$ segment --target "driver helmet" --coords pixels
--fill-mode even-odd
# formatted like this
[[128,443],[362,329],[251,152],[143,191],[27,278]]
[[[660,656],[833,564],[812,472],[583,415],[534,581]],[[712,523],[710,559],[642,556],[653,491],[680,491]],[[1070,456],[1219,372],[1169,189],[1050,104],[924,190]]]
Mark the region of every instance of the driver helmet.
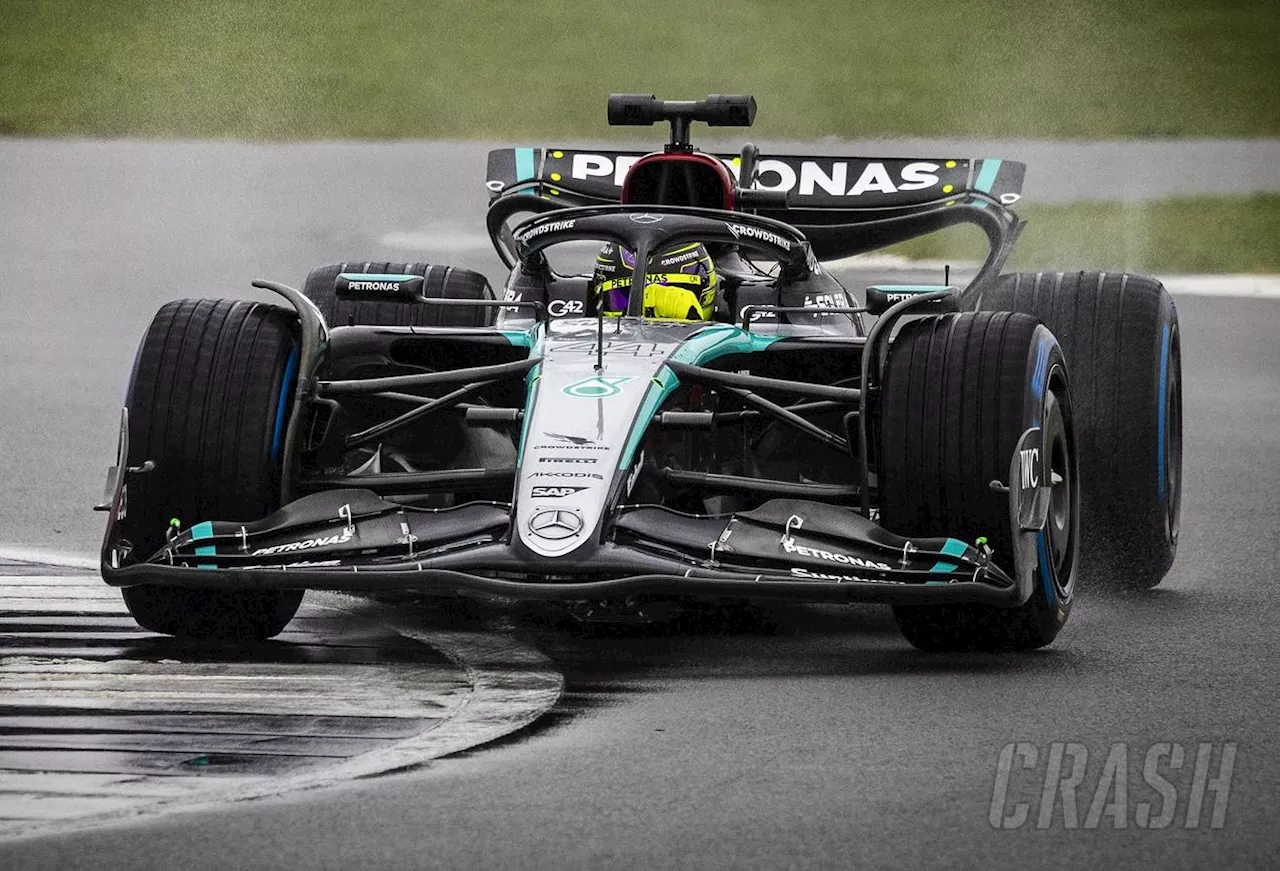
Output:
[[[645,316],[663,319],[706,321],[711,319],[719,286],[719,279],[713,262],[705,246],[700,243],[688,243],[671,248],[651,257],[645,279],[643,312]],[[606,315],[619,315],[627,312],[635,263],[635,253],[616,243],[607,243],[597,257],[592,284],[593,299],[598,301]]]

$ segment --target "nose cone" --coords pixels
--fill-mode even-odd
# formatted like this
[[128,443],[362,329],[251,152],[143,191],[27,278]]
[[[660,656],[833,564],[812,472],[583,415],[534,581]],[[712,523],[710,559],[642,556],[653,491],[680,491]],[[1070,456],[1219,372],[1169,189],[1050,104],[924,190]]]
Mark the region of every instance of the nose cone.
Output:
[[657,325],[623,319],[606,325],[602,370],[597,371],[597,322],[593,319],[558,319],[543,345],[543,360],[526,413],[526,427],[516,492],[516,536],[531,552],[551,558],[573,553],[598,537],[598,531],[611,506],[610,493],[620,492],[627,470],[622,466],[633,429],[647,427],[652,409],[645,410],[645,420],[637,419],[660,366],[699,325]]

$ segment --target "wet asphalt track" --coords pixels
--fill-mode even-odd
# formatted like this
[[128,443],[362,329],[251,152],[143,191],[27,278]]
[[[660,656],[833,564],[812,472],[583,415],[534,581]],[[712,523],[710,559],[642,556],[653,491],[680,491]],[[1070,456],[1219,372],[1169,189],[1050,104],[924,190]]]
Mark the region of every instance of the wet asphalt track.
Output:
[[[910,651],[884,610],[792,607],[721,614],[652,629],[590,631],[553,624],[545,614],[503,615],[477,609],[467,626],[514,632],[549,654],[566,674],[569,691],[555,713],[515,738],[420,770],[301,796],[178,815],[127,827],[0,843],[0,867],[214,867],[883,866],[1038,867],[1052,864],[1267,867],[1280,852],[1273,809],[1280,795],[1280,757],[1273,734],[1280,715],[1275,550],[1280,524],[1275,457],[1280,446],[1280,301],[1180,297],[1184,340],[1186,481],[1181,552],[1170,578],[1153,594],[1108,595],[1106,579],[1124,567],[1092,567],[1068,627],[1053,648],[1032,655],[941,657]],[[376,234],[418,227],[443,208],[448,191],[415,184],[412,198],[385,181],[343,184],[329,211],[318,212],[324,180],[298,187],[299,168],[192,191],[191,183],[217,176],[195,158],[189,171],[166,159],[170,174],[110,172],[82,156],[52,175],[20,179],[8,168],[0,178],[23,209],[5,211],[0,239],[6,265],[0,360],[6,402],[27,416],[4,415],[2,474],[13,490],[0,508],[0,540],[80,551],[94,545],[98,519],[78,508],[98,495],[100,469],[110,459],[115,398],[137,336],[158,303],[179,294],[227,292],[261,274],[299,281],[309,265],[368,250],[370,257],[396,254]],[[1136,827],[1137,804],[1161,800],[1142,781],[1142,756],[1157,742],[1237,744],[1223,828],[1185,827],[1192,763],[1170,778],[1179,796],[1171,825],[1157,831]],[[1060,804],[1044,830],[1036,827],[1051,742],[1079,742],[1090,753],[1076,803],[1083,828],[1108,749],[1123,741],[1129,748],[1124,830],[1105,815],[1096,829],[1068,828]],[[1029,822],[1008,832],[989,823],[1000,749],[1019,740],[1039,748],[1040,766],[1012,774],[1001,812],[1027,801]],[[486,251],[461,246],[454,262],[488,263]],[[430,608],[407,603],[405,615],[431,627]],[[350,163],[366,175],[373,169],[355,150]],[[289,206],[263,205],[274,194]]]

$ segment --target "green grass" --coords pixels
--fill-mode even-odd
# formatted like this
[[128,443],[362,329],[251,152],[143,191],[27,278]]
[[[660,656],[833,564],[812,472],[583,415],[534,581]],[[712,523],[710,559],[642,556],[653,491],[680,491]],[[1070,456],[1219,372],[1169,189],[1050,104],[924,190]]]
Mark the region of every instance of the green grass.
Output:
[[608,135],[603,99],[610,91],[655,93],[668,98],[753,91],[761,104],[757,135],[780,137],[919,135],[1017,137],[1271,136],[1280,134],[1280,12],[1275,0],[952,0],[737,0],[730,2],[566,0],[271,0],[0,0],[0,132],[24,135],[268,138],[599,138]]
[[[1130,204],[1107,202],[1081,202],[1064,205],[1028,206],[1018,211],[1028,221],[1009,261],[1012,269],[1059,269],[1090,268],[1165,273],[1249,273],[1280,274],[1280,195],[1233,198],[1181,198]],[[952,260],[976,260],[985,253],[985,239],[978,230],[965,226],[896,246],[889,251],[915,259]]]

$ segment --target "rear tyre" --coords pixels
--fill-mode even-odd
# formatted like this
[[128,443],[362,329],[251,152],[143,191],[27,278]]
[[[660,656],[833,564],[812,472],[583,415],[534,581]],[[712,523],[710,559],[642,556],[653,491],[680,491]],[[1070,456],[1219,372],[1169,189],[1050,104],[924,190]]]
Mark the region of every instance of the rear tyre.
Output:
[[[282,438],[297,368],[297,347],[293,335],[294,315],[280,308],[242,300],[182,300],[163,305],[144,336],[127,394],[130,466],[154,460],[155,470],[130,479],[126,527],[135,552],[146,559],[163,545],[171,518],[187,527],[204,520],[257,520],[279,507]],[[146,584],[122,588],[123,599],[137,622],[148,630],[187,638],[260,639],[280,633],[299,607],[304,591],[205,590]]]
[[883,384],[880,480],[882,526],[902,536],[952,536],[971,543],[985,536],[998,566],[1014,572],[1014,537],[1007,494],[992,490],[992,480],[1009,483],[1010,465],[1020,437],[1029,428],[1039,425],[1054,477],[1049,520],[1037,541],[1039,557],[1030,598],[1018,608],[1002,608],[979,604],[894,607],[895,617],[908,641],[923,650],[1029,650],[1049,644],[1065,624],[1071,609],[1079,528],[1079,502],[1072,428],[1072,409],[1062,353],[1051,332],[1032,317],[1020,314],[980,312],[921,319],[905,325],[891,346]]
[[476,327],[492,325],[496,314],[495,308],[427,305],[417,303],[379,302],[354,302],[336,299],[335,281],[340,272],[415,275],[424,276],[423,295],[429,298],[464,300],[491,300],[495,297],[487,279],[479,273],[466,269],[422,263],[373,262],[348,262],[314,269],[306,280],[303,293],[316,304],[330,327],[354,325],[399,326],[441,326]]
[[1002,275],[993,286],[966,295],[967,307],[983,310],[1027,312],[1043,321],[1058,337],[1069,365],[1083,488],[1085,561],[1095,575],[1113,579],[1121,586],[1148,588],[1159,584],[1171,566],[1176,553],[1180,515],[1182,426],[1180,332],[1175,304],[1161,283],[1151,278],[1118,273],[1079,272]]

